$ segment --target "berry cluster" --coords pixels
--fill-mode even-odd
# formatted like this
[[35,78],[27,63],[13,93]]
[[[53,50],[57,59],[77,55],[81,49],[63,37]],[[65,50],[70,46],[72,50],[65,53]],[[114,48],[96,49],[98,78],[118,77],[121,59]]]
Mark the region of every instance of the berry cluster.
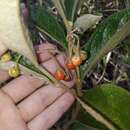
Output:
[[[87,56],[85,52],[81,51],[80,56],[81,57],[77,56],[73,56],[71,59],[67,60],[66,67],[68,70],[75,70],[76,68],[76,67],[80,66],[80,65],[82,62],[83,61],[87,58]],[[57,80],[66,80],[66,76],[64,71],[61,69],[57,69],[54,75]]]

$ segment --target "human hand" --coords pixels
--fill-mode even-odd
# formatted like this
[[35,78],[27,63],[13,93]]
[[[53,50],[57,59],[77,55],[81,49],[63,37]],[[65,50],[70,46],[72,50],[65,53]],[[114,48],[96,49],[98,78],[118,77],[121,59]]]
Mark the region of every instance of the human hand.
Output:
[[[0,130],[46,130],[50,128],[68,109],[72,104],[74,100],[74,97],[69,93],[68,92],[64,93],[64,91],[62,88],[58,88],[53,85],[48,85],[44,86],[44,81],[38,79],[34,77],[27,75],[22,75],[17,78],[11,81],[7,84],[1,88],[0,93]],[[56,70],[56,65],[54,60],[50,59],[50,55],[46,52],[39,54],[39,56],[42,62],[42,66],[51,72],[53,75]],[[63,54],[60,54],[56,56],[56,57],[61,65],[64,67],[65,65],[65,58]],[[6,71],[0,71],[0,80],[6,80],[10,78]],[[45,45],[40,47],[39,49],[42,48],[41,50],[45,48],[53,48],[54,46],[50,45]],[[67,82],[63,82],[68,86],[73,86],[74,82],[74,78],[73,81]]]

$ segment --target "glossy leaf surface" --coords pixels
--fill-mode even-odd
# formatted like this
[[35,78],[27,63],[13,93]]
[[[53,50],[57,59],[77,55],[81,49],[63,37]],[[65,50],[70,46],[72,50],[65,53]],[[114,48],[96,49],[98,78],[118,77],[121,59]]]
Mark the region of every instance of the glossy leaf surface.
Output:
[[82,78],[84,78],[86,74],[88,74],[91,70],[91,69],[95,67],[98,62],[110,51],[116,47],[121,41],[129,35],[130,35],[130,9],[128,10],[124,10],[114,14],[107,19],[97,27],[96,31],[94,32],[89,40],[84,46],[85,51],[89,54],[89,58],[85,63],[85,64],[81,66],[82,74]]
[[31,18],[34,23],[36,26],[38,30],[42,32],[48,36],[53,40],[60,44],[62,47],[66,48],[67,46],[65,33],[63,27],[59,24],[58,20],[48,13],[43,7],[41,8],[42,7],[38,7],[36,8],[32,8],[31,11]]
[[90,105],[91,106],[98,112],[102,114],[107,120],[114,123],[117,127],[117,129],[128,130],[130,129],[130,110],[130,93],[127,91],[117,86],[110,84],[105,84],[101,86],[93,89],[86,92],[83,97],[83,101]]

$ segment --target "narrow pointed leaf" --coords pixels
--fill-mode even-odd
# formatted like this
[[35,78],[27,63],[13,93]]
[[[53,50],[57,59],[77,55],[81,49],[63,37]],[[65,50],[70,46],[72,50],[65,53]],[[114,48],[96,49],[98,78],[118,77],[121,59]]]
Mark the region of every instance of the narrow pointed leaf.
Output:
[[84,78],[86,74],[88,74],[91,70],[103,57],[105,55],[110,51],[116,47],[123,39],[129,35],[130,35],[130,9],[128,10],[124,10],[120,12],[116,13],[111,16],[98,26],[96,30],[92,35],[88,42],[84,45],[84,49],[90,56],[88,60],[87,60],[83,66],[81,66],[82,74],[82,78]]
[[67,46],[65,33],[63,27],[59,24],[57,19],[50,15],[44,8],[38,7],[36,8],[32,8],[31,11],[31,18],[34,23],[40,31],[44,33],[48,36],[53,40],[60,44],[62,47],[66,48]]
[[60,0],[52,0],[54,4],[54,6],[55,6],[63,21],[66,28],[67,32],[71,31],[72,27],[67,18],[65,14],[66,10],[65,11],[65,6],[61,4],[64,2]]
[[10,49],[23,55],[29,59],[34,63],[37,64],[37,63],[34,52],[33,51],[33,47],[31,41],[29,37],[28,31],[25,26],[23,22],[23,20],[20,16],[20,0],[11,0],[13,1],[7,0],[0,0],[0,39],[3,45],[9,49]]
[[76,19],[78,6],[80,2],[80,0],[64,0],[64,4],[66,16],[69,21],[74,22],[75,20]]
[[97,87],[86,92],[83,97],[83,101],[93,107],[97,112],[101,113],[104,117],[105,118],[109,121],[114,123],[118,129],[125,130],[129,130],[130,128],[130,109],[130,93],[124,89],[119,87],[115,85],[109,84],[104,84],[103,86]]

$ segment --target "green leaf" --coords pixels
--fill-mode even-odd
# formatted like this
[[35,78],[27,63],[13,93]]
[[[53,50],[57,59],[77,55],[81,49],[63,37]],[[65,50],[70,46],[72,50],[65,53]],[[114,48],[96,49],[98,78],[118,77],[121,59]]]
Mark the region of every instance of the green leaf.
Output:
[[124,10],[120,12],[116,13],[111,16],[98,26],[96,30],[92,35],[88,42],[83,47],[86,52],[90,55],[89,59],[85,62],[85,64],[81,66],[81,74],[83,79],[87,73],[88,74],[91,70],[103,57],[105,55],[110,51],[116,47],[122,40],[130,34],[130,9],[128,10]]
[[55,6],[63,21],[66,28],[67,32],[70,32],[72,28],[71,24],[70,23],[67,19],[65,13],[65,9],[63,5],[62,6],[63,1],[59,0],[52,0]]
[[30,12],[32,21],[33,21],[37,28],[38,29],[42,32],[46,34],[48,36],[53,40],[60,44],[62,47],[66,48],[67,46],[66,38],[65,33],[63,27],[59,24],[57,19],[49,14],[43,7],[41,8],[42,7],[38,7],[36,8],[32,8]]
[[65,10],[64,8],[66,16],[69,21],[74,22],[75,20],[76,19],[78,6],[80,2],[80,0],[64,0],[64,5],[63,3]]
[[106,119],[105,119],[103,115],[102,115],[91,106],[87,103],[86,103],[79,98],[77,97],[78,102],[79,102],[86,112],[87,112],[99,122],[103,124],[108,128],[111,130],[117,130],[117,128],[112,124],[114,123],[112,123]]
[[77,120],[82,123],[86,125],[92,126],[100,130],[108,130],[108,128],[107,128],[102,124],[95,120],[97,119],[94,118],[81,107],[78,115],[76,119]]
[[130,129],[130,110],[130,93],[124,89],[121,88],[117,86],[110,84],[105,84],[103,85],[87,91],[84,95],[82,99],[83,99],[83,101],[93,107],[96,111],[101,113],[108,121],[112,121],[117,127],[120,127],[117,129],[128,130]]
[[74,122],[73,125],[72,123],[69,129],[70,130],[98,130],[98,129],[93,128],[78,122]]

